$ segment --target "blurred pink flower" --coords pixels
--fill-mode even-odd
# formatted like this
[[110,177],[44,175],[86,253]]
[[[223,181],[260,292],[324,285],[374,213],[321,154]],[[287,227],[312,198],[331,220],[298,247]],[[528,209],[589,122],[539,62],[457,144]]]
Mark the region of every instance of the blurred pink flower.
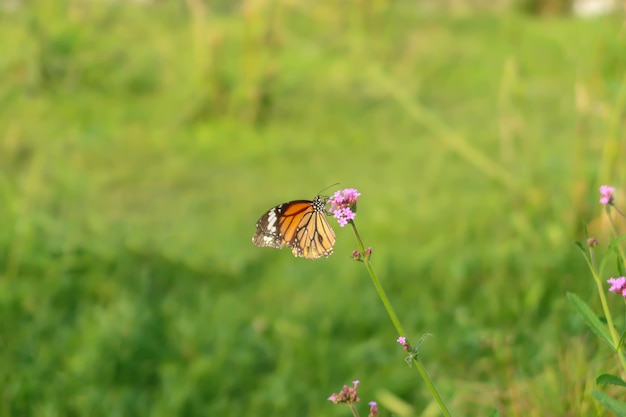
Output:
[[374,401],[372,401],[367,404],[370,406],[370,412],[368,416],[369,417],[376,417],[380,415],[377,407],[377,403]]
[[608,205],[612,204],[614,196],[615,188],[607,185],[602,185],[599,190],[601,195],[600,202],[600,203],[604,205]]
[[621,277],[608,279],[607,282],[612,285],[609,289],[610,292],[612,292],[620,294],[625,297],[626,297],[626,277]]

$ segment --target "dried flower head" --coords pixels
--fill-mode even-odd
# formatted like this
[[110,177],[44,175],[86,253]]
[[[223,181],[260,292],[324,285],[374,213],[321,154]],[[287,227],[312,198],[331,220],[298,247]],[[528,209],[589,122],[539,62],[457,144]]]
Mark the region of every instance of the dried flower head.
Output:
[[353,382],[353,387],[349,387],[345,385],[343,387],[339,394],[334,393],[327,399],[335,404],[342,403],[352,404],[361,400],[357,395],[357,388],[359,383],[358,379]]

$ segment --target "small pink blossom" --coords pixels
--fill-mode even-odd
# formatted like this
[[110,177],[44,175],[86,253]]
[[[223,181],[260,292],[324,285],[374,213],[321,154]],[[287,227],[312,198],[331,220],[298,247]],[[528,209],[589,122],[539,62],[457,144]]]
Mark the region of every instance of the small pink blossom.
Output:
[[401,344],[404,350],[408,352],[410,351],[410,347],[406,340],[407,339],[403,336],[400,336],[396,341],[400,344]]
[[626,277],[621,277],[608,279],[607,282],[612,285],[609,289],[610,292],[614,292],[615,293],[620,294],[625,297],[626,297]]
[[380,415],[379,411],[377,407],[377,403],[374,401],[372,401],[367,404],[370,406],[370,411],[368,415],[368,417],[376,417]]
[[336,209],[334,212],[334,217],[338,219],[338,222],[342,228],[343,227],[350,221],[353,220],[356,214],[352,211],[350,207],[342,207],[344,208]]
[[600,202],[601,204],[605,205],[609,205],[613,203],[615,188],[607,185],[602,185],[599,190],[601,195]]

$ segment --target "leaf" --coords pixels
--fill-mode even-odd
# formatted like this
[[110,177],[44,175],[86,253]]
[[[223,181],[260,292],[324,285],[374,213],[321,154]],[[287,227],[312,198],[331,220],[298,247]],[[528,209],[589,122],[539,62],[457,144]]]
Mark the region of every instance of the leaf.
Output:
[[574,241],[574,244],[580,249],[583,254],[586,254],[586,250],[584,245],[579,241]]
[[598,317],[593,312],[588,305],[573,293],[567,293],[567,297],[577,311],[582,316],[593,331],[602,339],[610,345],[615,352],[616,348],[613,343],[607,328],[602,323]]
[[626,417],[626,403],[618,401],[608,396],[604,393],[593,389],[591,393],[598,402],[606,408],[614,413],[619,417]]
[[617,350],[623,349],[624,345],[624,341],[626,337],[626,331],[624,332],[623,332],[620,338],[618,345]]
[[599,385],[614,385],[626,387],[626,381],[623,380],[619,377],[615,375],[607,374],[602,374],[596,378],[596,384]]
[[612,240],[609,245],[608,248],[609,251],[614,251],[619,254],[618,250],[617,252],[617,247],[619,243],[625,239],[626,239],[626,234],[625,234],[617,237]]
[[491,417],[498,417],[499,413],[497,409],[494,409],[492,413],[488,416]]
[[591,267],[589,256],[588,249],[582,242],[578,241],[574,241],[574,243],[578,248],[581,252],[588,265]]

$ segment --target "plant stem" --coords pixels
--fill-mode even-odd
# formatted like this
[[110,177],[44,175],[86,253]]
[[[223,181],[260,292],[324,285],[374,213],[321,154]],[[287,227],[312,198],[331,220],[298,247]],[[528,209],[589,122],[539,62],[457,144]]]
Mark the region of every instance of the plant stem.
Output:
[[[613,236],[616,237],[619,235],[616,227],[610,212],[610,208],[612,207],[617,213],[626,218],[626,217],[616,206],[612,205],[613,206],[606,206],[606,214],[608,218],[610,223]],[[617,244],[616,246],[622,260],[626,260],[626,258],[623,250],[621,244]]]
[[[365,248],[356,226],[353,220],[349,220],[360,250],[363,255],[363,262],[370,275],[376,289],[399,336],[405,337],[406,335],[390,302],[371,264],[369,255],[365,255]],[[450,414],[444,402],[418,356],[414,354],[413,358],[413,362],[426,383],[428,388],[440,407],[445,417],[450,417]]]
[[608,328],[614,343],[614,349],[615,349],[622,366],[626,373],[626,358],[625,358],[622,350],[619,345],[620,343],[620,336],[615,328],[610,310],[608,306],[607,300],[605,294],[605,290],[602,282],[597,272],[594,268],[591,268],[592,275],[596,284],[602,307],[604,315],[606,319]]

